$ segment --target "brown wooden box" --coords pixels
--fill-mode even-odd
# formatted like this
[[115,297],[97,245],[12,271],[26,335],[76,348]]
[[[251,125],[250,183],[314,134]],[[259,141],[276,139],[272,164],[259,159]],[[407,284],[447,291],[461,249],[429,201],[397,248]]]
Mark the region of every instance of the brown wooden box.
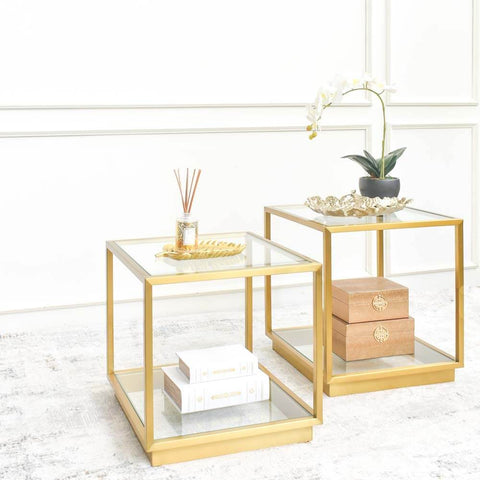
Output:
[[387,356],[413,354],[414,352],[414,321],[413,317],[399,319],[370,322],[365,322],[353,324],[345,322],[337,317],[333,316],[333,352],[346,361],[360,360]]
[[363,278],[336,280],[332,282],[332,311],[334,315],[349,323],[365,322],[399,318],[405,318],[409,316],[408,293],[408,288],[382,277],[369,277]]

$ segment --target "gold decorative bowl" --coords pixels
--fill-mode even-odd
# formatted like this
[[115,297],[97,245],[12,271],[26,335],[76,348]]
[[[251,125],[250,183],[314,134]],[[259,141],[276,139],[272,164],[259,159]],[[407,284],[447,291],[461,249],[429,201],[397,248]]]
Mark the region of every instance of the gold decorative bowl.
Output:
[[327,216],[346,217],[351,216],[355,217],[376,216],[394,213],[401,210],[413,200],[409,199],[396,197],[375,198],[365,197],[358,194],[354,191],[339,198],[332,196],[328,196],[324,199],[318,196],[308,197],[304,204],[314,211]]

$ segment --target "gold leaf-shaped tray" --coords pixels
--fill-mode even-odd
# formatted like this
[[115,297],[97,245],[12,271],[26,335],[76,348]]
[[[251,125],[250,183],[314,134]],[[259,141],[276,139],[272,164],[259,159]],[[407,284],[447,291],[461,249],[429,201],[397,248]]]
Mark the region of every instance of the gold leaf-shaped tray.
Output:
[[197,249],[188,251],[182,250],[176,250],[174,244],[168,244],[164,245],[163,250],[155,255],[157,257],[166,257],[178,260],[185,260],[204,259],[224,257],[233,256],[241,253],[246,247],[244,244],[238,244],[231,242],[212,240],[205,241],[200,241]]
[[316,212],[328,216],[346,217],[351,216],[355,217],[376,216],[394,213],[401,210],[413,200],[405,198],[389,197],[382,198],[376,197],[372,198],[368,197],[364,197],[353,191],[351,193],[339,198],[332,196],[328,196],[324,199],[318,196],[311,197],[307,198],[305,205]]

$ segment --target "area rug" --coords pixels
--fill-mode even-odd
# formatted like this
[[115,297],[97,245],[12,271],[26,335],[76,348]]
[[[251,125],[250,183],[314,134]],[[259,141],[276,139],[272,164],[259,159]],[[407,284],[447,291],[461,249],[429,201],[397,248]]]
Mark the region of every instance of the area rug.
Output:
[[[479,480],[480,470],[480,287],[466,290],[466,367],[457,371],[456,382],[333,398],[324,396],[324,424],[315,428],[313,442],[272,448],[152,468],[114,396],[105,374],[105,311],[103,307],[93,307],[25,313],[0,317],[0,479],[5,480],[168,480],[228,479],[232,480],[303,479],[448,479]],[[155,361],[170,360],[174,354],[166,339],[172,335],[177,339],[176,348],[202,345],[208,332],[215,341],[235,341],[243,338],[241,312],[222,312],[155,319]],[[116,362],[125,368],[137,362],[141,336],[141,323],[136,315],[142,306],[125,304],[117,307],[116,339],[120,353]],[[304,398],[309,396],[309,383],[287,365],[280,363],[277,370],[292,381]],[[301,312],[293,305],[282,308],[280,315],[284,321]],[[425,295],[424,311],[427,316],[439,295]],[[269,343],[265,338],[258,345],[258,351],[268,356]],[[256,319],[256,332],[261,336],[262,324]],[[454,299],[446,296],[450,308]]]

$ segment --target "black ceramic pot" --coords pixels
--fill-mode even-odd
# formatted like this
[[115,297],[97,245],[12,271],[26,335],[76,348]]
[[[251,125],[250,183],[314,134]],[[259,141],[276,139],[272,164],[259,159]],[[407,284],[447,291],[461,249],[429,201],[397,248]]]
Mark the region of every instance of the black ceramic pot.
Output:
[[387,197],[397,197],[399,193],[400,189],[400,180],[397,178],[390,178],[380,179],[372,177],[361,177],[359,180],[359,189],[362,196],[371,197],[378,197],[382,198]]

